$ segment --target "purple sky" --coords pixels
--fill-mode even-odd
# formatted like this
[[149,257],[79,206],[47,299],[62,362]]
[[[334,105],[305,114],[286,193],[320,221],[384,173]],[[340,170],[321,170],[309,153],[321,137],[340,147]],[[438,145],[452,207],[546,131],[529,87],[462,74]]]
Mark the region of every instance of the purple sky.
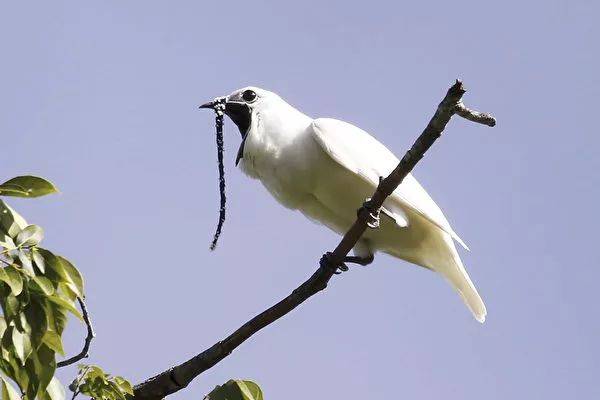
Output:
[[[24,2],[3,2],[0,8],[0,130],[2,137],[1,179],[29,172],[48,177],[58,185],[63,194],[35,201],[11,201],[29,220],[46,228],[46,246],[71,258],[86,277],[88,300],[98,335],[89,361],[137,382],[204,349],[289,292],[315,270],[318,258],[338,242],[338,236],[277,204],[257,181],[251,181],[233,166],[240,135],[228,120],[225,127],[229,214],[218,251],[207,251],[217,218],[218,202],[213,115],[195,109],[200,103],[251,83],[272,90],[309,115],[336,117],[359,125],[401,156],[422,129],[453,79],[461,76],[470,90],[464,100],[470,106],[495,113],[499,123],[494,130],[457,119],[414,172],[473,251],[460,253],[488,307],[487,323],[477,324],[459,298],[439,276],[384,255],[370,268],[357,268],[332,280],[329,289],[254,337],[173,399],[196,399],[231,377],[250,378],[260,383],[268,399],[441,399],[599,399],[600,354],[597,285],[600,275],[598,259],[599,185],[598,129],[600,6],[597,1],[545,1],[449,2],[353,2],[285,1],[158,2],[154,1],[42,2],[27,8]],[[73,323],[67,337],[67,349],[75,353],[83,341],[84,330]],[[64,382],[75,374],[72,369],[59,374]]]

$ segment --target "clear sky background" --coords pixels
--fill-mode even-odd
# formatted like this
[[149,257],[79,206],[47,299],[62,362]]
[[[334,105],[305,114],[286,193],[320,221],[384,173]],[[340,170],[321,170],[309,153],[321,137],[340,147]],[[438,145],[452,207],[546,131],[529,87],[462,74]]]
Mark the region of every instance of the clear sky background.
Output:
[[[319,257],[339,241],[335,234],[278,205],[257,181],[251,181],[233,166],[240,135],[229,120],[225,127],[229,214],[218,251],[207,251],[217,219],[218,199],[213,114],[197,110],[198,104],[250,84],[273,90],[308,115],[336,117],[363,127],[401,156],[419,134],[454,78],[461,77],[470,90],[464,100],[471,107],[494,113],[500,123],[493,129],[456,119],[414,172],[473,251],[460,253],[489,310],[486,324],[477,324],[454,291],[439,276],[384,255],[370,268],[356,268],[332,280],[328,289],[255,336],[173,399],[197,399],[230,377],[250,378],[260,383],[268,399],[398,398],[403,399],[599,399],[600,353],[597,285],[600,275],[598,256],[599,191],[598,130],[600,7],[597,1],[322,2],[324,1],[188,1],[0,2],[0,133],[2,140],[1,179],[28,173],[49,177],[63,194],[33,201],[11,201],[29,220],[46,228],[46,246],[71,258],[85,275],[89,305],[98,335],[89,361],[138,382],[203,350],[288,293],[315,270]],[[69,352],[79,351],[85,331],[72,322],[67,339]],[[59,373],[65,383],[75,375],[72,370]]]

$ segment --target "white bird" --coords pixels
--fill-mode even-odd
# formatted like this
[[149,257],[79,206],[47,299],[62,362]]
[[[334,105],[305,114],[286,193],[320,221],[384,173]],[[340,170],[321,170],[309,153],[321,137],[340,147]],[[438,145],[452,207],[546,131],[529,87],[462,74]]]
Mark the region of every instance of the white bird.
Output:
[[[398,165],[399,159],[382,144],[366,132],[346,122],[328,118],[313,119],[293,107],[276,94],[256,87],[247,87],[205,104],[201,108],[213,108],[216,102],[225,102],[225,112],[239,128],[242,138],[236,161],[248,176],[260,180],[269,192],[285,207],[298,210],[310,219],[318,222],[343,235],[355,221],[358,207],[374,193],[380,178],[388,175]],[[455,246],[454,241],[469,249],[453,230],[441,210],[414,177],[409,174],[383,205],[383,215],[378,229],[367,230],[353,250],[355,257],[348,257],[346,261],[366,265],[373,261],[375,252],[380,251],[439,273],[454,287],[477,320],[483,323],[486,315],[486,308],[462,263]]]

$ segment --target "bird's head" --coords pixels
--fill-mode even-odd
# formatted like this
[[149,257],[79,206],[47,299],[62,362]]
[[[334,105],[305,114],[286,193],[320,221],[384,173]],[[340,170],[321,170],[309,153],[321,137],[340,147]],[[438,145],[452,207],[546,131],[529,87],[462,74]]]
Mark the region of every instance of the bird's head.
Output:
[[200,108],[206,108],[213,109],[220,104],[224,103],[225,107],[224,112],[237,126],[243,139],[251,126],[252,120],[255,115],[266,109],[269,105],[281,100],[278,95],[269,91],[256,87],[249,86],[235,91],[226,96],[217,98],[200,106]]

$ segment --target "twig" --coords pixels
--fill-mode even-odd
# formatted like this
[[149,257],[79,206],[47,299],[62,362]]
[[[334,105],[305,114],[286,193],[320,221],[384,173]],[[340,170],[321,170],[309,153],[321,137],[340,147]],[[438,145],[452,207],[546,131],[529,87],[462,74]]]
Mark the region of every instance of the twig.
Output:
[[[247,339],[260,330],[288,313],[313,295],[326,288],[335,270],[322,264],[312,276],[281,301],[251,319],[223,340],[185,362],[169,369],[137,385],[134,390],[136,400],[159,400],[186,387],[193,379],[222,360]],[[381,181],[371,200],[372,209],[379,209],[385,200],[399,185],[440,135],[452,116],[456,113],[472,121],[492,126],[496,123],[492,116],[468,110],[460,101],[465,90],[461,82],[457,80],[449,90],[425,129],[391,174]],[[331,265],[338,265],[356,244],[366,229],[368,218],[362,215],[354,223],[328,258]]]
[[69,388],[73,393],[71,400],[74,400],[80,393],[80,386],[81,382],[87,373],[91,368],[90,366],[85,366],[84,368],[80,370],[77,376],[73,382],[69,385]]
[[84,345],[80,353],[68,359],[61,361],[57,363],[57,368],[64,367],[75,363],[83,359],[88,357],[90,348],[91,342],[95,336],[95,334],[92,323],[89,316],[85,302],[80,296],[77,299],[82,312],[83,319],[87,327],[87,334],[85,340]]
[[495,127],[496,121],[495,119],[491,114],[483,113],[468,109],[462,102],[462,100],[457,103],[455,111],[456,114],[468,120],[486,125],[491,127]]

